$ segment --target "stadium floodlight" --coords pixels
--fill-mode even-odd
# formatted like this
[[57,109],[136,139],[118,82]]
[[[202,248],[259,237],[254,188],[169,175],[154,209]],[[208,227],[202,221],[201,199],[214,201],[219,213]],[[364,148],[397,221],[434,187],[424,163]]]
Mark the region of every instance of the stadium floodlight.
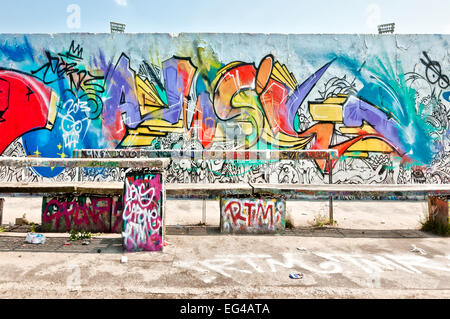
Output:
[[111,33],[124,33],[126,25],[124,24],[114,22],[110,22],[110,25]]
[[378,30],[379,34],[390,33],[394,33],[395,23],[387,23],[389,24],[384,24],[378,25]]

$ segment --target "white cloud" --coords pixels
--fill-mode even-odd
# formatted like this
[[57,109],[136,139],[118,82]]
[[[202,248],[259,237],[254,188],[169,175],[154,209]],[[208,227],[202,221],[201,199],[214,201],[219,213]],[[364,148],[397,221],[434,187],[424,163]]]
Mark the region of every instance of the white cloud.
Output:
[[366,25],[371,29],[369,30],[375,32],[373,33],[378,33],[378,31],[377,26],[381,24],[381,9],[379,5],[375,3],[372,3],[367,6],[366,11]]
[[125,6],[123,7],[127,6],[127,0],[115,0],[116,4],[120,6]]

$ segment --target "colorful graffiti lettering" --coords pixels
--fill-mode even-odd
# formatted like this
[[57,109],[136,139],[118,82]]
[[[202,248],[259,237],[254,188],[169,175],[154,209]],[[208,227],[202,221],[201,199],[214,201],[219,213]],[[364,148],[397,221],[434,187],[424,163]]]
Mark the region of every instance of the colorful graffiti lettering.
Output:
[[163,244],[162,200],[162,178],[161,174],[144,174],[128,173],[125,180],[124,203],[124,208],[122,216],[123,224],[123,230],[122,235],[124,242],[124,246],[127,251],[158,251],[162,250]]
[[75,46],[74,40],[72,41],[69,50],[55,55],[46,50],[46,57],[48,61],[40,68],[31,72],[31,74],[42,79],[43,83],[47,85],[66,79],[69,85],[68,89],[80,99],[87,97],[86,103],[89,107],[87,115],[91,119],[95,119],[101,112],[103,103],[100,95],[106,90],[103,88],[104,78],[102,75],[95,75],[78,63],[83,60],[83,50],[80,45]]
[[285,201],[280,199],[248,199],[226,198],[221,198],[221,232],[271,232],[284,230],[285,220]]
[[[342,96],[327,99],[323,103],[310,105],[311,116],[319,123],[301,132],[295,131],[295,118],[299,108],[308,94],[330,65],[329,62],[299,85],[285,66],[274,60],[273,56],[269,55],[262,60],[258,69],[252,64],[240,62],[233,62],[220,69],[212,83],[213,90],[212,99],[203,91],[199,96],[193,118],[199,120],[197,136],[204,137],[200,140],[204,148],[209,148],[217,141],[233,140],[236,134],[243,136],[243,143],[237,147],[249,149],[261,142],[285,149],[302,149],[314,139],[311,149],[321,149],[336,148],[341,156],[348,151],[354,152],[369,151],[404,154],[400,148],[395,147],[397,127],[391,119],[376,107],[355,97]],[[143,96],[135,105],[133,114],[130,109],[125,112],[125,119],[138,119],[127,123],[141,123],[128,132],[121,145],[125,147],[135,146],[148,147],[157,136],[171,132],[183,132],[192,128],[192,123],[186,122],[187,105],[186,101],[190,83],[195,70],[189,60],[173,58],[164,63],[164,68],[168,65],[175,65],[172,72],[177,81],[166,78],[166,91],[155,91],[155,85],[148,85],[156,99],[151,100],[142,89],[142,85],[137,86],[137,96]],[[353,127],[362,127],[364,121],[368,124],[362,129],[353,131],[360,136],[338,146],[330,145],[334,127],[332,122],[342,122]],[[239,126],[239,130],[219,130],[218,125],[228,121]],[[164,105],[160,101],[166,100],[168,96],[172,96],[172,103]],[[323,171],[326,165],[325,161],[317,160],[319,166]],[[148,78],[144,81],[137,75],[138,83],[150,83]],[[169,108],[176,117],[167,117]],[[152,107],[156,110],[146,112],[146,107]],[[136,115],[138,104],[140,109],[140,114]],[[186,121],[182,122],[182,113]],[[170,93],[170,89],[178,94]]]
[[75,196],[44,197],[42,208],[42,227],[49,231],[66,232],[72,230],[81,230],[93,232],[120,232],[122,224],[121,216],[122,210],[122,199],[118,196],[106,196],[86,195],[84,196]]
[[[197,42],[184,43],[178,51],[165,54],[150,50],[151,58],[133,49],[129,52],[90,45],[87,51],[84,45],[95,40],[94,34],[76,40],[63,37],[67,48],[40,50],[34,36],[24,36],[24,44],[15,43],[15,51],[8,36],[0,36],[0,65],[13,65],[17,67],[0,70],[0,154],[10,154],[18,144],[27,156],[70,157],[75,149],[145,148],[150,149],[277,149],[286,150],[309,149],[336,149],[339,155],[332,163],[338,182],[376,182],[401,183],[416,182],[413,172],[423,171],[423,182],[448,182],[450,175],[446,164],[450,158],[448,92],[447,64],[424,49],[421,56],[414,57],[413,72],[403,72],[402,62],[375,53],[364,61],[347,54],[336,54],[329,48],[304,57],[296,50],[293,56],[310,60],[308,69],[289,68],[289,58],[284,63],[262,46],[259,59],[221,61],[214,49],[186,50]],[[330,171],[325,160],[316,159],[313,166],[303,164],[286,168],[286,163],[266,166],[264,175],[260,164],[245,168],[237,164],[217,161],[213,163],[197,161],[189,163],[173,161],[167,173],[168,181],[189,182],[200,180],[227,182],[244,178],[254,181],[288,181],[321,182]],[[32,173],[46,178],[56,178],[67,173],[61,168],[35,168]],[[386,56],[393,49],[385,47]]]

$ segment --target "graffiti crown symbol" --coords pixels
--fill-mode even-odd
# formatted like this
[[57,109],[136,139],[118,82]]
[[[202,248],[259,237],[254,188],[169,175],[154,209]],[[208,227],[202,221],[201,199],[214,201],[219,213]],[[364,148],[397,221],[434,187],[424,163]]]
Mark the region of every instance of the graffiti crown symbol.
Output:
[[69,56],[73,58],[82,59],[83,49],[79,43],[75,48],[75,43],[76,42],[72,41],[68,51],[67,53],[68,55]]

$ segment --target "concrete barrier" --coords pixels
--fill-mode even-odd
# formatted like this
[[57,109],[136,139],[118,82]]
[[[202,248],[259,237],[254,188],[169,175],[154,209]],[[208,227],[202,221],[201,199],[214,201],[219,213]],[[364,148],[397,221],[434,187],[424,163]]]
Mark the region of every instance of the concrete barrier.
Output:
[[80,195],[64,194],[62,195],[44,196],[42,204],[42,231],[55,232],[67,232],[71,230],[80,231],[111,233],[122,233],[122,222],[123,200],[121,195],[110,195],[88,194]]
[[122,217],[123,223],[123,230],[122,234],[124,247],[127,251],[163,251],[165,232],[165,200],[164,177],[164,172],[156,170],[150,170],[144,171],[140,170],[128,173],[125,178],[124,195],[123,197],[124,205]]
[[222,233],[277,233],[284,232],[285,228],[286,206],[286,201],[281,198],[257,197],[249,198],[251,197],[237,198],[239,197],[229,198],[221,198],[220,205],[221,212],[220,221],[220,229]]

